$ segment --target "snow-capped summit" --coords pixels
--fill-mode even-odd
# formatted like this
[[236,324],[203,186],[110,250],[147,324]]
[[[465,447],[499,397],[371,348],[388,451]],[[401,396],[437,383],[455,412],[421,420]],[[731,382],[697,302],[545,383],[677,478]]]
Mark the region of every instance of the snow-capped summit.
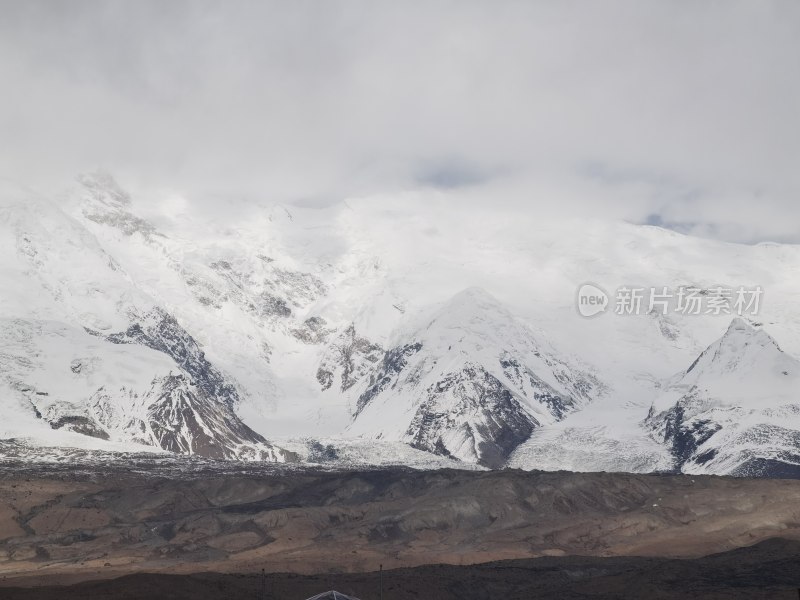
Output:
[[701,354],[679,378],[675,385],[701,385],[706,382],[712,385],[722,376],[730,375],[741,384],[751,381],[753,374],[762,371],[761,375],[769,374],[770,369],[782,374],[793,360],[782,351],[775,340],[759,326],[754,326],[745,319],[737,317],[733,319],[724,335]]
[[702,352],[690,366],[669,381],[662,394],[654,403],[646,422],[655,436],[670,445],[677,468],[692,472],[728,473],[751,475],[800,473],[800,362],[786,354],[766,331],[737,317],[731,323],[724,335]]
[[355,420],[350,431],[388,439],[403,440],[420,449],[490,466],[502,465],[513,450],[528,438],[534,429],[555,422],[602,392],[603,387],[594,375],[557,357],[552,350],[536,341],[532,331],[521,323],[491,295],[479,288],[471,288],[459,293],[432,314],[422,318],[423,325],[386,353],[379,367],[358,399]]
[[766,400],[772,407],[787,401],[793,402],[800,400],[800,368],[800,362],[785,353],[778,344],[762,327],[753,325],[743,318],[735,318],[721,337],[702,352],[685,371],[678,373],[665,384],[664,393],[654,403],[654,411],[658,412],[669,408],[673,403],[675,394],[698,392],[718,399],[720,403],[730,406],[740,406],[753,409],[763,408]]

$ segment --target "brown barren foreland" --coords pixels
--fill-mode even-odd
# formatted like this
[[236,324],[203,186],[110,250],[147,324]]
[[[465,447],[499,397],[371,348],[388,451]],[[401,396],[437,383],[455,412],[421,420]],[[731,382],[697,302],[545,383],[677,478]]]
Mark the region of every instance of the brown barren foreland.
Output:
[[35,468],[4,471],[0,486],[0,586],[58,585],[137,574],[256,573],[345,574],[428,565],[461,565],[540,557],[631,557],[694,558],[744,547],[772,538],[800,541],[800,481],[669,475],[550,473],[512,471],[477,472],[392,469],[352,472],[275,469],[237,471],[139,472],[105,466],[97,471]]

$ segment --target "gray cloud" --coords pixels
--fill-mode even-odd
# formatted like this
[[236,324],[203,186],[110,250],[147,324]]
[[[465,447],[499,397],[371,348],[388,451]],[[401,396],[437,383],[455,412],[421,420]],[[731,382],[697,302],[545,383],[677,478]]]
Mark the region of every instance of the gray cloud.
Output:
[[600,2],[420,2],[323,2],[167,1],[0,1],[0,176],[53,187],[83,169],[103,166],[134,186],[178,188],[195,198],[235,194],[311,204],[345,196],[431,186],[483,200],[516,203],[534,211],[602,214],[643,223],[656,214],[661,223],[690,223],[696,233],[746,241],[763,239],[800,240],[800,123],[796,108],[800,103],[800,4],[792,1]]

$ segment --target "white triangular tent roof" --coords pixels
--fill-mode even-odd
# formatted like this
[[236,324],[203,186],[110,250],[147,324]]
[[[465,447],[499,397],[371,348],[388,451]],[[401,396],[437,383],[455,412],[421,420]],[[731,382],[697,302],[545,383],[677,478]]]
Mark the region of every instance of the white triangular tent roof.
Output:
[[306,600],[358,600],[360,599],[350,596],[331,590],[318,595],[312,597]]

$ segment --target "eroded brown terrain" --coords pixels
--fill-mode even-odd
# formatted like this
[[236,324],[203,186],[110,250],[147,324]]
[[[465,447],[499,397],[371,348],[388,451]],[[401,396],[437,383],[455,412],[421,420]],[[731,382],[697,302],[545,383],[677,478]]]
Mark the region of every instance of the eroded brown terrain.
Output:
[[504,600],[609,600],[655,598],[662,600],[685,600],[690,597],[711,600],[796,600],[800,583],[800,542],[773,539],[748,547],[697,559],[674,559],[634,557],[551,557],[505,561],[466,566],[434,565],[398,569],[384,572],[304,575],[277,573],[267,575],[206,573],[192,575],[136,574],[108,580],[93,580],[65,586],[7,587],[0,589],[3,600],[229,600],[233,598],[268,600],[302,600],[328,589],[335,589],[362,600]]
[[4,470],[0,488],[0,585],[39,585],[115,577],[138,572],[180,574],[205,572],[252,573],[261,571],[313,574],[359,572],[437,564],[463,565],[501,560],[574,555],[594,556],[697,557],[751,545],[769,538],[800,540],[800,481],[659,475],[436,471],[428,472],[401,469],[349,472],[272,469],[225,472],[218,469],[170,470],[146,473],[105,466],[96,472],[60,467]]

